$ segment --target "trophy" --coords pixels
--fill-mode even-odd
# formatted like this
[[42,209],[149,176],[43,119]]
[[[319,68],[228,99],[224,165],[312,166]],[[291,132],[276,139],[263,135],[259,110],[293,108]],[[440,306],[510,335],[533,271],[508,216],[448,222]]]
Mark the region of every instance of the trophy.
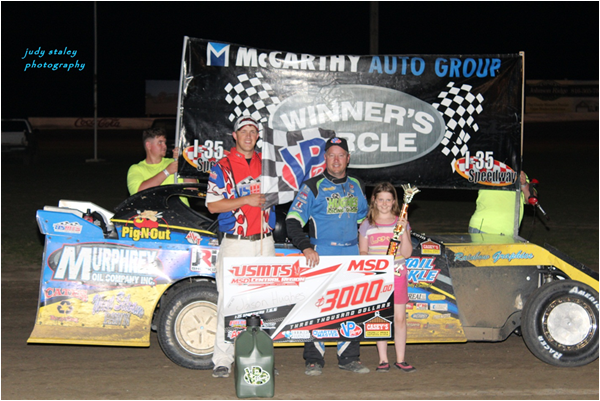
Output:
[[401,185],[404,191],[404,202],[402,206],[400,215],[399,220],[393,231],[393,235],[388,246],[387,255],[395,256],[397,252],[400,245],[400,237],[403,233],[405,229],[400,221],[407,217],[407,213],[408,207],[413,198],[416,193],[421,192],[417,187],[413,187],[409,184],[405,185]]

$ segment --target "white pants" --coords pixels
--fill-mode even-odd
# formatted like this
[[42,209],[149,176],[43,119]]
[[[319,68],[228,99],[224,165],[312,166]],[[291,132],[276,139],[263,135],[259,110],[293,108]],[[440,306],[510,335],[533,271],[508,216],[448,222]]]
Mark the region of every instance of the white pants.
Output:
[[216,265],[216,281],[218,293],[217,316],[217,326],[214,349],[212,360],[215,367],[223,366],[228,368],[231,372],[231,366],[234,360],[234,344],[225,342],[225,334],[223,306],[224,273],[223,268],[223,258],[228,257],[242,257],[275,256],[275,252],[273,236],[262,238],[262,254],[261,251],[261,240],[254,241],[223,238],[218,255]]

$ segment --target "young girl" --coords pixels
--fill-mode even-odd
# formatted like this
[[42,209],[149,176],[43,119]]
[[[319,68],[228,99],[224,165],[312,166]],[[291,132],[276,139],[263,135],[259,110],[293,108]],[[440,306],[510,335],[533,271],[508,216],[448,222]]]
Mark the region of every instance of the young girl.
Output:
[[[385,255],[392,237],[394,228],[398,222],[401,210],[395,188],[388,182],[376,184],[373,191],[367,217],[359,227],[359,249],[361,255],[374,254]],[[405,362],[405,351],[407,331],[406,322],[406,305],[408,301],[407,278],[407,271],[404,260],[412,255],[412,245],[410,235],[410,226],[406,219],[399,220],[405,229],[401,236],[401,244],[396,255],[394,266],[395,271],[394,282],[394,335],[396,358],[395,367],[406,372],[411,372],[417,369]],[[390,368],[387,356],[387,341],[377,341],[377,347],[379,355],[379,365],[375,371],[379,372],[387,372]]]

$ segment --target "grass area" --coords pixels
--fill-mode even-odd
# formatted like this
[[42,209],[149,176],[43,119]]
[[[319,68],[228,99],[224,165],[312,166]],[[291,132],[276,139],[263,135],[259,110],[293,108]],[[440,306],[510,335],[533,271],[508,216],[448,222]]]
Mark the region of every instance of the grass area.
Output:
[[[104,161],[85,162],[93,156],[93,131],[50,131],[41,133],[39,154],[35,165],[23,166],[18,159],[2,157],[2,183],[1,228],[2,261],[13,265],[40,268],[43,250],[43,237],[39,232],[35,218],[36,211],[46,205],[56,205],[60,199],[87,200],[111,210],[127,197],[126,174],[130,165],[142,159],[141,133],[134,131],[100,131],[98,137],[98,158]],[[598,186],[598,151],[597,122],[592,123],[532,124],[525,126],[524,167],[530,178],[536,178],[540,181],[539,190],[540,203],[552,219],[545,223],[528,205],[521,228],[521,236],[539,245],[549,243],[580,262],[598,271]],[[466,232],[469,219],[475,207],[476,191],[456,190],[425,190],[416,196],[409,210],[409,218],[414,230],[427,233]]]

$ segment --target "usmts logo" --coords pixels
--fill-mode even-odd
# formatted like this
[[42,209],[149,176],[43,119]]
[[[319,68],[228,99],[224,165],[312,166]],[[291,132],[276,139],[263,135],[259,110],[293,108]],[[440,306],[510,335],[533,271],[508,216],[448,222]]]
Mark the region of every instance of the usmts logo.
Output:
[[219,43],[209,42],[207,46],[207,66],[229,67],[229,53],[230,45]]
[[253,264],[234,266],[229,270],[235,277],[231,280],[231,284],[244,285],[298,285],[307,279],[302,274],[310,268],[299,267],[299,260],[292,265],[286,264],[261,264],[253,265]]

